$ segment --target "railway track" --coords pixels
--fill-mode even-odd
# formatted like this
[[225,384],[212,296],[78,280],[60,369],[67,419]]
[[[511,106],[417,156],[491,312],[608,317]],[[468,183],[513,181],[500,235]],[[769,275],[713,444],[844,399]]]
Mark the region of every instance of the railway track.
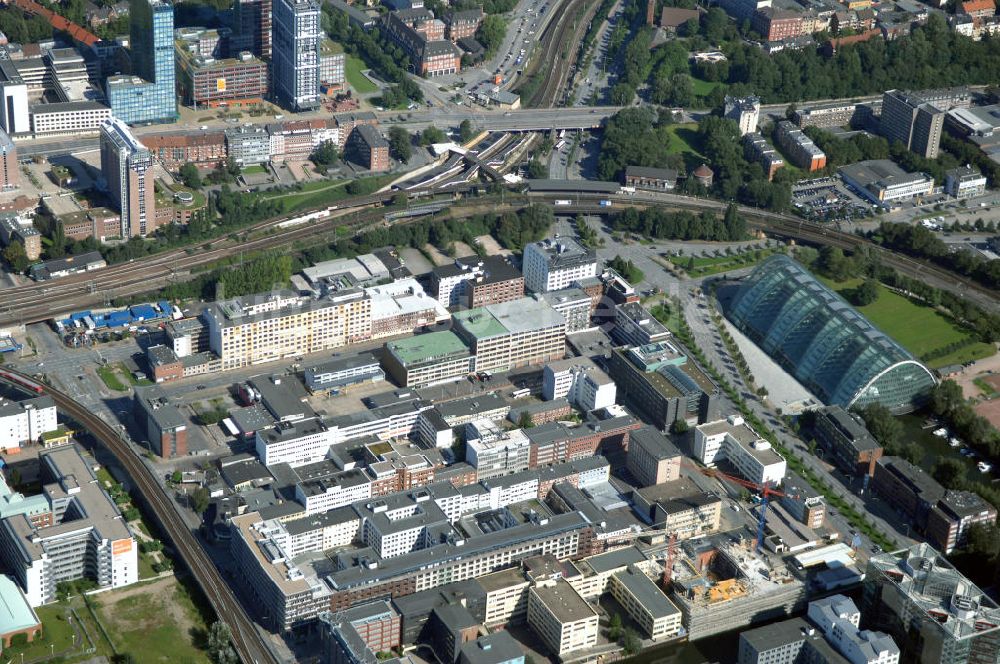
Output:
[[532,59],[538,63],[532,70],[530,76],[538,75],[545,66],[549,67],[544,81],[527,102],[527,107],[546,108],[555,106],[560,92],[568,79],[570,69],[575,62],[579,51],[572,46],[578,44],[589,21],[599,5],[598,0],[569,0],[564,6],[549,11],[562,11],[561,19],[549,22],[540,38],[543,45],[541,52]]
[[[52,397],[58,409],[89,431],[100,444],[113,455],[128,477],[138,495],[146,504],[185,567],[189,570],[211,604],[218,618],[226,622],[231,630],[234,649],[245,664],[279,664],[264,636],[260,633],[211,560],[196,539],[173,505],[169,496],[140,458],[122,440],[117,431],[93,413],[64,393],[47,385],[44,392]],[[29,381],[29,376],[10,371]],[[14,387],[25,389],[16,383],[10,382]]]

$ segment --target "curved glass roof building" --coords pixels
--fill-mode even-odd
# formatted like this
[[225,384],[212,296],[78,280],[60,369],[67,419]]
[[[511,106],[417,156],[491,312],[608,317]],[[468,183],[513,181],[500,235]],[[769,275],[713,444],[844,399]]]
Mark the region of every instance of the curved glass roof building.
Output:
[[936,381],[932,373],[909,353],[793,259],[777,254],[761,263],[747,279],[733,299],[728,315],[734,324],[823,402],[848,408],[879,402],[896,413],[908,412],[924,402]]

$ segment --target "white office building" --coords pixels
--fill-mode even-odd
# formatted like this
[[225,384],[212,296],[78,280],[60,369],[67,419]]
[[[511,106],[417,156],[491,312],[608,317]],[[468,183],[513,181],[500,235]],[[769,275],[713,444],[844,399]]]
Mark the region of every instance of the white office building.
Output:
[[466,429],[467,444],[465,461],[477,469],[477,478],[481,480],[521,471],[529,467],[530,441],[521,429],[504,431],[492,421],[479,419],[467,424]]
[[577,280],[597,276],[597,259],[595,250],[585,247],[573,238],[558,237],[529,244],[524,250],[522,271],[524,275],[526,287],[535,292],[545,292],[564,289],[570,286]]
[[786,462],[771,446],[769,442],[762,438],[744,422],[743,418],[736,414],[726,419],[700,425],[695,429],[694,454],[697,459],[709,467],[714,467],[719,461],[728,460],[745,479],[755,483],[777,485],[781,483],[786,473]]
[[545,400],[564,398],[581,410],[588,411],[609,407],[616,402],[616,385],[612,379],[588,358],[575,357],[548,363],[543,370],[543,384],[542,395]]

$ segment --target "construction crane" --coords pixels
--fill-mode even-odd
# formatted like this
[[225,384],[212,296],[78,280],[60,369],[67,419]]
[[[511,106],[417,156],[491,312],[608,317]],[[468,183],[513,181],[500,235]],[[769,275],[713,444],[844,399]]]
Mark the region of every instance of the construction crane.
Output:
[[786,497],[785,493],[772,487],[770,483],[759,484],[710,468],[695,467],[699,472],[707,476],[727,481],[756,492],[760,493],[760,511],[757,528],[756,549],[759,553],[763,547],[767,508],[772,497]]

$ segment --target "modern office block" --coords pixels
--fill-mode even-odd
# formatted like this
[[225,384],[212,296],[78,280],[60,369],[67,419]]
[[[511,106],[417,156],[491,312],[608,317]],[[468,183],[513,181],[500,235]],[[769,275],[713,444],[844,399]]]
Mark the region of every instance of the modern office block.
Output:
[[9,136],[3,129],[0,129],[0,190],[7,190],[17,188],[20,182],[20,175],[18,167],[17,154],[16,148]]
[[272,41],[271,46],[273,82],[272,89],[276,100],[285,107],[297,111],[310,110],[319,107],[320,51],[321,30],[320,25],[320,6],[315,0],[274,0],[272,8]]
[[572,238],[555,238],[529,244],[525,249],[523,259],[523,269],[526,287],[535,292],[541,292],[564,289],[571,285],[574,281],[588,277],[594,277],[597,273],[597,263],[596,252],[592,249],[588,249]]
[[237,0],[234,4],[234,22],[236,33],[233,37],[236,41],[237,48],[248,50],[260,58],[269,59],[271,55],[271,26],[272,0]]
[[26,134],[30,132],[30,121],[27,91],[27,86],[5,46],[0,46],[0,126],[9,135]]
[[882,111],[880,126],[881,133],[892,143],[898,141],[915,153],[929,159],[938,157],[941,135],[945,114],[945,110],[917,95],[897,90],[891,90],[883,93]]
[[130,18],[130,40],[133,75],[108,77],[106,84],[106,94],[114,117],[128,124],[144,124],[158,122],[173,122],[177,117],[175,86],[174,40],[174,6],[165,0],[135,0],[131,3]]
[[120,236],[125,239],[137,236],[144,237],[156,230],[155,196],[152,153],[138,141],[123,121],[112,118],[102,123],[100,137],[102,174],[112,201],[120,212]]

